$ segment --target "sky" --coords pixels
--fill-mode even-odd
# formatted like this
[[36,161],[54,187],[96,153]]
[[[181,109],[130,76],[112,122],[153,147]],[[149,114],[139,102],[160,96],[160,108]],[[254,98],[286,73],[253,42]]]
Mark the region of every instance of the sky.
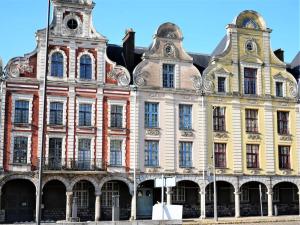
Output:
[[[97,31],[108,38],[109,43],[121,45],[125,30],[132,27],[136,34],[136,46],[146,47],[150,45],[154,34],[159,25],[165,22],[171,22],[176,24],[181,28],[184,37],[183,44],[184,48],[189,52],[203,53],[210,54],[215,48],[226,32],[225,27],[242,11],[248,9],[254,10],[260,13],[266,21],[268,27],[272,29],[271,38],[271,46],[273,50],[281,48],[285,51],[285,62],[291,62],[300,49],[300,15],[300,0],[150,0],[93,0],[96,4],[93,13],[94,25]],[[21,56],[34,50],[36,45],[35,38],[35,32],[39,29],[46,27],[47,0],[0,0],[0,56],[6,64],[10,58]]]

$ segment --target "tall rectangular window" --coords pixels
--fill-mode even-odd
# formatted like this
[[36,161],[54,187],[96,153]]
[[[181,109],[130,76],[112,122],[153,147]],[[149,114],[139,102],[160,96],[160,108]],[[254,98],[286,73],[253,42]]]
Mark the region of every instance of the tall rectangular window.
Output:
[[27,159],[28,137],[18,136],[19,137],[14,137],[14,141],[13,158],[13,163],[27,164]]
[[62,138],[49,138],[49,153],[48,164],[50,169],[60,169],[61,167],[61,163],[62,145]]
[[248,144],[246,145],[247,157],[247,168],[259,168],[259,145],[255,144]]
[[15,108],[14,123],[18,123],[25,124],[29,122],[29,101],[25,100],[16,100],[15,103]]
[[279,97],[283,97],[283,82],[276,82],[276,96]]
[[77,163],[78,169],[84,170],[88,170],[90,169],[91,161],[91,139],[85,138],[80,138],[78,142],[78,161]]
[[145,127],[148,128],[157,128],[158,126],[158,103],[146,102],[145,105]]
[[107,207],[111,208],[112,206],[112,196],[119,196],[119,184],[118,182],[110,181],[104,184],[101,191],[101,207]]
[[89,188],[88,184],[90,184],[86,181],[80,181],[76,183],[74,187],[74,195],[76,198],[77,207],[81,209],[85,209],[88,208],[89,202]]
[[247,94],[256,94],[257,71],[257,69],[251,68],[244,68],[244,93]]
[[246,116],[245,114],[246,122],[246,132],[257,133],[258,131],[258,110],[256,109],[246,109],[245,112]]
[[290,146],[278,146],[279,156],[279,169],[290,169]]
[[192,142],[180,142],[179,149],[179,166],[182,168],[187,168],[192,167]]
[[278,111],[277,114],[277,121],[278,133],[282,135],[288,135],[289,133],[289,112],[283,111]]
[[172,202],[175,203],[184,203],[186,200],[186,196],[185,192],[186,192],[185,184],[184,183],[180,183],[175,186],[177,187],[173,187],[172,190],[173,191],[172,196]]
[[173,88],[174,86],[174,71],[175,65],[169,64],[163,64],[163,87],[166,88]]
[[179,124],[180,122],[179,127],[182,130],[188,130],[192,129],[192,105],[179,105]]
[[213,111],[213,123],[214,131],[224,131],[226,130],[225,123],[225,107],[216,107]]
[[145,141],[145,166],[155,167],[159,165],[158,160],[158,151],[159,153],[158,146],[159,142],[157,141]]
[[110,165],[113,166],[122,166],[122,140],[111,140],[110,143]]
[[224,143],[216,143],[214,144],[215,156],[215,166],[221,168],[225,168],[226,166],[226,144]]
[[91,121],[92,109],[92,105],[90,104],[80,104],[79,107],[79,126],[91,126]]
[[63,123],[63,103],[59,102],[51,102],[50,105],[50,121],[49,121],[51,125],[62,125]]
[[218,77],[218,91],[219,93],[223,93],[226,92],[225,83],[226,78],[224,77]]
[[123,106],[117,105],[112,105],[111,108],[111,127],[114,128],[122,128],[123,112]]

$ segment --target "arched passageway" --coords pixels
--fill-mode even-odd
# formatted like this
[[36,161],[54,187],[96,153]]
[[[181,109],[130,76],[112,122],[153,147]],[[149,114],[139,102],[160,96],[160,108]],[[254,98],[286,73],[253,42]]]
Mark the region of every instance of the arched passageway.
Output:
[[296,185],[290,182],[280,182],[273,187],[273,204],[274,214],[277,209],[278,216],[279,215],[299,215],[299,198],[298,191],[299,191]]
[[110,180],[105,183],[102,187],[101,192],[101,220],[111,220],[112,218],[112,210],[113,196],[119,196],[120,218],[122,220],[127,220],[130,218],[131,212],[131,202],[132,198],[130,194],[128,186],[125,182],[117,180]]
[[28,221],[33,221],[34,219],[36,196],[36,190],[35,186],[31,181],[23,179],[15,179],[9,181],[5,183],[2,189],[2,194],[1,205],[5,212],[5,223],[23,222]]
[[66,217],[66,188],[64,184],[61,181],[57,180],[52,180],[48,182],[47,182],[43,188],[42,205],[43,203],[42,214],[42,220],[47,221],[51,221],[64,220]]
[[253,181],[245,183],[241,186],[240,191],[241,192],[240,197],[240,208],[241,216],[260,216],[261,214],[261,204],[262,206],[262,211],[263,215],[267,215],[268,205],[267,191],[267,187],[262,183],[254,181]]
[[[218,216],[234,216],[235,214],[234,189],[233,185],[228,182],[224,181],[217,181],[217,206]],[[206,216],[210,217],[214,216],[214,192],[213,183],[211,183],[206,186]]]

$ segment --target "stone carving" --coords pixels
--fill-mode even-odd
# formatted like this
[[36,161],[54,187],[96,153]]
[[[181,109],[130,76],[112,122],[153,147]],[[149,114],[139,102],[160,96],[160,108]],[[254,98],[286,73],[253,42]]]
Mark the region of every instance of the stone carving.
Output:
[[280,140],[285,141],[292,141],[292,136],[288,135],[284,136],[280,136]]
[[[66,16],[65,17],[63,21],[62,31],[64,35],[69,35],[74,36],[83,34],[82,33],[82,23],[80,19],[75,13],[71,13]],[[76,20],[77,24],[77,28],[75,29],[70,29],[67,24],[69,20],[70,20],[72,19]]]
[[194,90],[195,88],[197,93],[203,94],[212,93],[214,90],[213,75],[209,75],[204,76],[193,76],[192,79]]
[[256,133],[258,134],[255,133],[251,133],[253,134],[248,134],[248,139],[255,140],[259,140],[260,138],[260,134]]
[[118,85],[123,86],[128,86],[130,82],[130,75],[127,69],[121,66],[116,66],[108,73],[108,77],[113,79],[117,80],[118,84]]
[[147,82],[146,84],[146,80],[145,77],[146,79],[149,75],[149,72],[147,71],[143,71],[143,69],[149,62],[147,60],[143,60],[138,66],[134,72],[134,82],[137,86],[142,87],[142,86],[146,86]]
[[189,130],[183,130],[181,133],[182,136],[187,137],[193,137],[193,131]]
[[174,57],[174,53],[175,53],[174,49],[175,49],[174,45],[171,43],[167,43],[164,47],[164,55],[168,57]]
[[146,133],[147,135],[158,136],[160,135],[160,132],[158,128],[146,128]]
[[228,138],[228,134],[224,132],[219,132],[215,133],[215,135],[216,138],[224,139]]
[[9,72],[10,76],[14,77],[18,77],[21,73],[26,73],[24,72],[32,73],[33,71],[33,65],[32,67],[29,63],[29,59],[26,58],[22,60],[20,58],[19,60],[12,63],[9,67]]
[[298,96],[299,98],[298,93],[298,89],[297,84],[296,84],[292,82],[290,82],[289,85],[289,90],[291,97],[296,98]]

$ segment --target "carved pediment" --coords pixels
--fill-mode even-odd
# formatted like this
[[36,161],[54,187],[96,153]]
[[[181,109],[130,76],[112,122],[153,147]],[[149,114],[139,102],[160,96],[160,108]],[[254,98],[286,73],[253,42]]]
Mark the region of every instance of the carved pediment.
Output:
[[286,80],[286,78],[281,74],[283,73],[280,73],[276,74],[273,78],[276,80]]
[[218,68],[213,72],[216,74],[230,75],[230,72],[225,69],[226,68],[220,67],[222,68]]
[[107,74],[109,78],[111,78],[118,81],[118,85],[123,86],[128,86],[130,82],[130,75],[128,71],[125,67],[121,66],[117,65],[119,66],[114,66],[114,68]]

